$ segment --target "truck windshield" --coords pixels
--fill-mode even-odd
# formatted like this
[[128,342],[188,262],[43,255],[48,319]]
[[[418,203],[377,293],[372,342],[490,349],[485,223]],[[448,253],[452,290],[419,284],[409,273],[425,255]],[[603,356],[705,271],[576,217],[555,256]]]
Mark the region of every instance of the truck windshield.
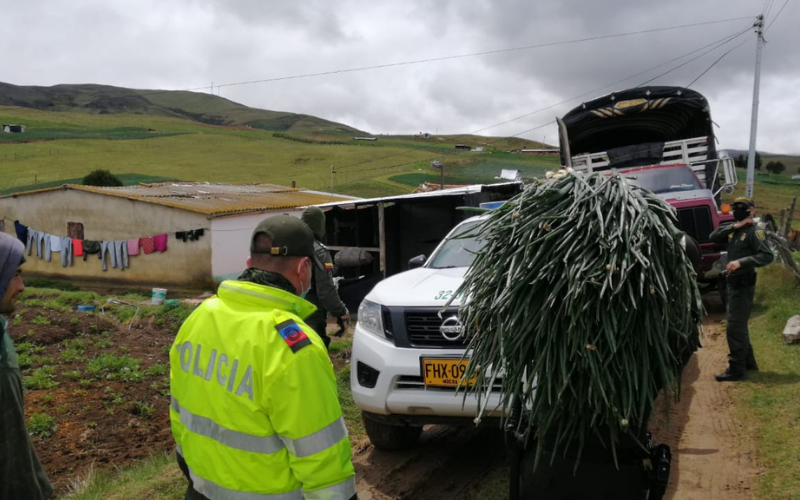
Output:
[[698,179],[689,167],[681,168],[658,168],[621,173],[632,183],[647,189],[656,194],[672,192],[689,191],[702,189]]
[[473,262],[478,252],[479,253],[485,243],[477,238],[477,228],[484,221],[478,220],[462,224],[442,245],[433,257],[431,263],[427,267],[436,269],[460,267],[469,267]]

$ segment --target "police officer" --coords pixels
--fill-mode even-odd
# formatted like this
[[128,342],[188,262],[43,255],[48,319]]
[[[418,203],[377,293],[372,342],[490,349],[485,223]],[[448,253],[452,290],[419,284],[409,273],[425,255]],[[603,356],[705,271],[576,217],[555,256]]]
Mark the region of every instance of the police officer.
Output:
[[766,242],[765,232],[757,227],[753,219],[755,208],[753,200],[748,197],[738,197],[732,205],[735,223],[725,224],[710,234],[711,241],[718,243],[727,243],[728,263],[726,270],[727,276],[727,327],[726,332],[729,349],[729,366],[724,373],[716,375],[716,380],[721,382],[747,379],[747,370],[759,370],[749,338],[748,322],[754,298],[756,279],[755,268],[765,266],[773,261],[773,254]]
[[327,334],[327,314],[329,313],[338,319],[341,326],[346,330],[350,321],[348,309],[340,298],[336,287],[333,281],[333,265],[330,253],[321,242],[325,235],[326,222],[324,213],[319,207],[310,206],[303,213],[301,218],[309,227],[315,236],[314,249],[317,258],[323,265],[323,269],[314,269],[314,276],[311,290],[308,295],[307,300],[316,305],[317,309],[310,317],[306,318],[306,323],[316,331],[325,343],[326,347],[330,346],[331,339]]
[[325,346],[302,319],[314,312],[314,306],[302,298],[311,287],[313,265],[321,266],[314,256],[314,235],[302,221],[284,214],[263,220],[252,235],[248,268],[237,280],[223,281],[216,295],[202,303],[184,322],[170,351],[171,427],[177,446],[177,463],[189,481],[186,499],[356,499],[351,449],[338,398],[336,379]]

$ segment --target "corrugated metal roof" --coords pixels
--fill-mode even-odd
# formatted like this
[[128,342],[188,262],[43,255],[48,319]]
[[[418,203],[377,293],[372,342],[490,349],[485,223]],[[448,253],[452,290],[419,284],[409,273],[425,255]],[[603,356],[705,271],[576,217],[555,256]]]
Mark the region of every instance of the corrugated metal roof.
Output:
[[217,184],[193,182],[162,182],[158,183],[118,187],[102,187],[71,184],[58,187],[18,193],[9,196],[21,196],[63,189],[71,189],[167,206],[215,217],[241,213],[258,212],[316,205],[334,201],[351,201],[357,199],[349,196],[293,188],[271,184]]

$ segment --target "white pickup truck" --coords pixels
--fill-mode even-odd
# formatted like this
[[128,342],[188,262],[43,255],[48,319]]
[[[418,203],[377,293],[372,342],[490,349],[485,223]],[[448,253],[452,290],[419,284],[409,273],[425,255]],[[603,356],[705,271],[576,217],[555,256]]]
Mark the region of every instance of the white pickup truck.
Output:
[[[351,361],[351,388],[355,403],[362,411],[366,431],[373,445],[380,449],[395,450],[414,446],[425,424],[447,424],[472,423],[478,413],[478,398],[456,391],[467,362],[461,361],[466,347],[457,313],[458,299],[454,300],[444,313],[442,308],[458,289],[482,244],[472,233],[486,214],[464,220],[450,232],[426,261],[424,255],[413,259],[408,264],[419,267],[395,275],[377,284],[360,305],[355,329]],[[485,417],[499,416],[499,397],[500,383],[498,379],[494,392],[480,404],[486,406]]]

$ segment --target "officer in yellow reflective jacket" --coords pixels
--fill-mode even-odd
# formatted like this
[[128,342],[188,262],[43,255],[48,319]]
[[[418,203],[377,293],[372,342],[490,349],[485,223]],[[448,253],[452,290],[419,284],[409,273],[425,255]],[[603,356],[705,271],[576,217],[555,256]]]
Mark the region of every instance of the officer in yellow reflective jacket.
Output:
[[323,342],[301,319],[312,313],[315,307],[302,298],[311,286],[312,265],[322,266],[314,256],[312,232],[300,219],[281,214],[259,223],[252,237],[248,269],[237,279],[221,283],[217,295],[203,302],[182,325],[170,353],[171,371],[171,426],[177,445],[178,463],[189,481],[186,499],[245,499],[249,500],[356,499],[350,443],[338,399],[335,375]]

